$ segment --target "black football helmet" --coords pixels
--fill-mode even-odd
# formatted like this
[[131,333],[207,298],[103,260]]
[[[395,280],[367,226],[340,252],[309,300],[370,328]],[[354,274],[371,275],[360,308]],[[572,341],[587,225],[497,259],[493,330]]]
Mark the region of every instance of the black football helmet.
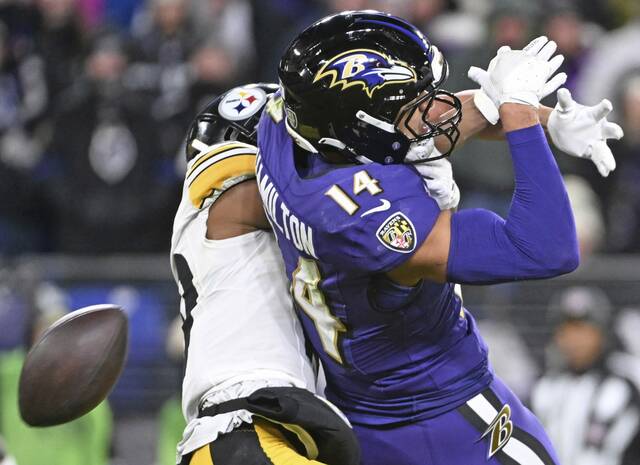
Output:
[[225,141],[240,141],[253,145],[257,145],[256,135],[258,122],[270,94],[276,92],[279,88],[276,84],[268,83],[256,83],[237,87],[228,91],[214,99],[196,117],[192,123],[187,135],[186,148],[186,157],[188,161],[210,146]]
[[[439,88],[448,76],[448,66],[442,54],[415,26],[389,14],[369,10],[344,12],[324,18],[303,31],[288,47],[279,63],[279,74],[285,105],[287,129],[299,145],[308,151],[319,152],[328,148],[341,153],[356,162],[403,163],[411,143],[423,141],[442,135],[448,139],[450,148],[432,159],[450,155],[459,137],[458,125],[461,118],[461,103],[454,95]],[[407,124],[418,110],[422,113],[423,130],[417,131]],[[448,109],[445,116],[435,120],[426,119],[429,112],[436,103],[439,109]]]

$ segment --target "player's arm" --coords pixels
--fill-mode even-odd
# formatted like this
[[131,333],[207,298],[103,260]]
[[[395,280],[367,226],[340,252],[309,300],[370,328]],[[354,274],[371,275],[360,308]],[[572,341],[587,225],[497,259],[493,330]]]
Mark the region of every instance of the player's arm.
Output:
[[224,141],[204,148],[189,163],[186,175],[186,182],[188,186],[188,196],[193,206],[198,209],[208,209],[206,238],[218,240],[226,239],[248,233],[260,229],[269,229],[269,224],[265,216],[255,180],[255,159],[257,150],[255,146],[237,141]]
[[[491,105],[493,111],[498,115],[498,110],[494,107],[492,102],[486,96],[478,98],[476,94],[483,95],[481,89],[475,89],[471,90],[466,90],[456,93],[462,104],[462,113],[461,122],[459,126],[460,132],[460,137],[458,141],[457,147],[474,138],[485,140],[505,140],[505,131],[499,119],[493,124],[486,118],[492,118],[487,113],[486,106],[482,112],[480,105]],[[547,129],[549,117],[553,109],[549,107],[541,105],[538,109],[538,114],[540,122],[543,128]],[[444,146],[446,141],[442,140],[436,140],[436,147]]]
[[464,210],[456,213],[446,212],[441,213],[427,238],[409,260],[387,274],[396,282],[410,285],[423,278],[443,282],[448,281],[464,283],[493,283],[550,277],[569,272],[576,268],[579,260],[574,220],[561,176],[547,142],[535,109],[524,105],[504,104],[500,111],[504,123],[513,160],[516,186],[511,207],[507,218],[503,219],[491,211],[480,209]]
[[249,179],[226,190],[210,207],[207,222],[207,238],[217,240],[226,239],[255,231],[259,229],[271,229],[266,217],[255,179]]
[[[475,104],[469,108],[468,113],[476,118],[483,118],[486,126],[473,134],[467,135],[467,140],[470,138],[476,137],[482,140],[505,140],[505,132],[500,121],[495,124],[490,124],[482,115],[482,114]],[[549,117],[553,109],[549,107],[541,105],[537,112],[542,126],[546,130],[548,126]]]
[[500,113],[513,161],[516,187],[508,216],[504,219],[487,210],[476,209],[452,213],[441,213],[425,240],[409,260],[388,273],[391,278],[402,284],[412,284],[421,278],[466,283],[490,283],[550,277],[569,272],[576,268],[579,260],[575,226],[570,205],[563,181],[540,124],[537,110],[540,94],[554,79],[549,80],[562,61],[551,57],[556,47],[547,45],[546,38],[539,38],[523,51],[501,51],[490,68],[500,103]]
[[[458,126],[460,134],[456,147],[458,148],[468,141],[474,138],[485,140],[505,140],[505,132],[499,119],[498,109],[494,105],[492,101],[479,89],[468,89],[455,93],[462,105],[461,114],[461,120]],[[548,124],[550,114],[554,109],[541,105],[538,110],[538,113],[541,125],[546,129]],[[441,153],[448,148],[449,142],[444,136],[438,136],[435,142],[436,147]],[[448,118],[456,109],[451,109],[439,116],[443,119]],[[492,114],[495,110],[496,119],[492,119]],[[489,122],[490,119],[496,122]]]
[[[554,145],[560,150],[571,156],[588,159],[593,162],[601,175],[605,177],[616,168],[615,158],[607,144],[607,139],[619,139],[623,137],[623,131],[620,126],[607,120],[607,116],[613,109],[611,102],[605,99],[593,106],[585,106],[574,101],[569,91],[563,88],[557,91],[558,102],[555,108],[540,106],[538,112],[541,124],[548,132]],[[497,140],[504,138],[504,130],[498,122],[498,112],[499,102],[493,97],[488,96],[484,89],[492,86],[486,78],[486,72],[477,68],[471,68],[468,76],[484,87],[473,92],[473,105],[468,104],[461,119],[469,118],[477,124],[464,126],[465,133],[461,135],[461,141],[467,140],[475,135],[480,138]],[[554,86],[562,80],[557,80],[553,86],[548,86],[539,97],[544,98],[555,90]],[[477,121],[480,113],[486,121],[486,127],[482,128]]]

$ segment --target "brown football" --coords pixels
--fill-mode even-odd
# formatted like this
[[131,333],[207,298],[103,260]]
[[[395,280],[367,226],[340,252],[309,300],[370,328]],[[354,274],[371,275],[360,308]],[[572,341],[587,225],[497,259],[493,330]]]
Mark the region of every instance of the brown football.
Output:
[[28,353],[21,374],[19,388],[19,408],[23,420],[31,426],[49,426],[61,424],[75,419],[89,412],[104,400],[114,386],[124,366],[128,344],[128,320],[123,310],[115,305],[106,304],[86,307],[68,314],[49,327]]

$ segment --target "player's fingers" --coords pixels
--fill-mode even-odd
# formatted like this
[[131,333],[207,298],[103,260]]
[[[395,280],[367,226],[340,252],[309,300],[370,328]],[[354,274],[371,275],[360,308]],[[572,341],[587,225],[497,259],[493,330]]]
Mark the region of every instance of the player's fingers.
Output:
[[545,84],[539,97],[541,99],[553,93],[561,86],[566,82],[567,78],[567,73],[560,73],[555,76],[549,81]]
[[617,166],[615,158],[610,148],[603,142],[602,144],[604,148],[605,154],[603,158],[603,162],[610,172],[615,170]]
[[554,41],[550,40],[545,44],[544,45],[538,54],[538,57],[545,60],[546,61],[550,60],[552,56],[553,56],[557,49],[557,45]]
[[507,45],[500,47],[497,52],[497,55],[500,55],[506,52],[511,51],[511,47]]
[[560,88],[557,92],[558,105],[561,112],[567,112],[571,110],[575,104],[574,100],[572,98],[570,91],[566,88]]
[[591,157],[599,172],[603,177],[607,177],[611,171],[615,170],[616,166],[615,159],[609,147],[603,142],[597,142],[591,149]]
[[618,124],[610,122],[606,122],[603,128],[603,134],[605,139],[614,139],[619,140],[624,136],[624,132],[622,128]]
[[596,121],[598,121],[606,117],[612,110],[612,105],[610,101],[606,99],[604,99],[596,105],[593,106],[588,109],[589,113],[594,117]]
[[468,77],[475,82],[481,86],[487,82],[488,77],[488,73],[486,70],[473,66],[468,69]]
[[545,36],[540,36],[533,40],[523,49],[525,53],[531,56],[536,56],[548,41],[548,38]]
[[594,163],[599,172],[602,177],[608,177],[610,171],[605,167],[601,160],[597,161],[594,160]]
[[557,55],[552,59],[548,62],[549,70],[549,76],[555,74],[560,67],[564,61],[564,57],[562,54],[558,54],[560,55]]

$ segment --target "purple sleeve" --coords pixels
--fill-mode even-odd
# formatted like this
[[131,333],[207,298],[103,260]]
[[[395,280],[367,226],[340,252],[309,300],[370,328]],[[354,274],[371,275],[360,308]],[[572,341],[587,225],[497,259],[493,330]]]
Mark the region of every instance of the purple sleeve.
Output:
[[399,266],[411,257],[428,236],[440,212],[436,202],[428,196],[421,178],[411,168],[404,166],[389,166],[383,167],[379,166],[366,168],[373,177],[379,178],[382,192],[374,196],[362,196],[358,198],[362,203],[360,209],[346,221],[345,213],[336,208],[330,215],[335,217],[334,228],[325,228],[325,242],[326,246],[322,259],[342,267],[372,273],[386,272]]
[[453,282],[479,284],[551,277],[570,272],[577,267],[579,259],[577,239],[572,211],[562,178],[540,125],[508,133],[507,137],[513,161],[515,178],[515,189],[510,209],[506,220],[487,210],[463,210],[453,215],[451,226],[451,241],[448,264],[448,279]]

